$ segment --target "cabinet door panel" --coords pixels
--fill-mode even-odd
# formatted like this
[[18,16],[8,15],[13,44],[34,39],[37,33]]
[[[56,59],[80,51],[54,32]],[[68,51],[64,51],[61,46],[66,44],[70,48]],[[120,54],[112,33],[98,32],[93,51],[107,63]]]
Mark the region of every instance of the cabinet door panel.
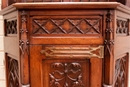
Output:
[[[57,49],[53,50],[55,49],[43,50],[51,46],[35,45],[31,45],[30,48],[30,54],[34,54],[32,55],[30,55],[30,67],[31,83],[31,87],[95,87],[101,87],[102,69],[102,59],[100,58],[90,58],[86,56],[84,52],[87,48],[89,46],[83,46],[85,47],[78,45],[75,46],[73,45],[70,47],[74,49],[69,50],[67,45],[63,46],[60,46],[58,45]],[[82,49],[77,50],[78,46],[79,48],[80,46]],[[76,53],[76,54],[72,56],[71,53],[74,54],[75,51]],[[98,53],[98,50],[94,51],[94,52]],[[52,52],[56,53],[55,54],[54,56]],[[52,46],[53,48],[57,46]],[[61,47],[64,49],[59,49]],[[44,54],[43,52],[44,50]]]

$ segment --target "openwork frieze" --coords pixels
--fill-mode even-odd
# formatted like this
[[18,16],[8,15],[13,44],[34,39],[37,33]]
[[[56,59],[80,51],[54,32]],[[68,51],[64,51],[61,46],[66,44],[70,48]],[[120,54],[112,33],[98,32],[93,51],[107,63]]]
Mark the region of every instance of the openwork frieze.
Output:
[[17,20],[12,20],[10,21],[6,21],[5,24],[5,29],[6,27],[5,31],[6,29],[6,34],[17,34]]
[[128,33],[128,28],[129,30],[128,26],[129,27],[128,25],[128,21],[126,20],[117,20],[117,26],[116,33],[119,34],[126,34],[127,36]]

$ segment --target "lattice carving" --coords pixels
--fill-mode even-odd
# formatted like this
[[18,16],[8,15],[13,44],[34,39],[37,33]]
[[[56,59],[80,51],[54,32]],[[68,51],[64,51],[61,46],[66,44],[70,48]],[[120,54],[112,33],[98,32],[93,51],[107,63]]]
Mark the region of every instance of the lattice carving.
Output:
[[127,34],[128,32],[128,28],[129,30],[128,25],[128,21],[118,20],[117,21],[117,26],[116,33],[119,34]]
[[[83,78],[82,73],[82,69],[80,63],[73,62],[75,63],[55,63],[51,64],[51,69],[53,69],[53,71],[49,74],[50,80],[50,87],[85,87],[82,81],[82,76]],[[60,82],[62,81],[65,83]],[[56,75],[57,73],[58,75],[58,76]]]
[[20,86],[19,81],[19,74],[18,61],[9,57],[8,58],[7,62],[8,60],[8,67],[7,65],[8,70],[7,68],[8,72],[8,80],[7,83],[8,81],[8,86],[11,87],[19,87]]
[[10,20],[12,21],[8,21],[4,22],[7,24],[5,24],[6,28],[5,26],[6,30],[6,34],[17,34],[17,20]]
[[128,70],[128,65],[127,64],[128,60],[127,62],[127,56],[125,56],[121,58],[117,60],[116,59],[115,68],[115,83],[114,87],[127,87],[127,83],[128,75],[127,76],[128,72],[127,74]]
[[101,19],[97,18],[97,19],[78,18],[79,19],[65,18],[67,19],[63,18],[59,19],[51,18],[52,19],[46,18],[48,19],[34,19],[33,22],[33,34],[99,34],[101,33],[101,29],[100,24]]

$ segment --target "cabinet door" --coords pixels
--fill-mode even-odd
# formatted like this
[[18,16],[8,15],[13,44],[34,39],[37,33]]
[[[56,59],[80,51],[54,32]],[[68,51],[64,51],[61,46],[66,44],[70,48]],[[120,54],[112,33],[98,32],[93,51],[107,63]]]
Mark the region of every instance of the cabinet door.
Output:
[[31,83],[31,87],[101,87],[102,77],[102,59],[99,57],[103,56],[98,52],[100,52],[102,51],[102,47],[98,46],[96,47],[92,47],[85,45],[80,46],[80,45],[39,45],[31,45],[30,48],[30,69]]

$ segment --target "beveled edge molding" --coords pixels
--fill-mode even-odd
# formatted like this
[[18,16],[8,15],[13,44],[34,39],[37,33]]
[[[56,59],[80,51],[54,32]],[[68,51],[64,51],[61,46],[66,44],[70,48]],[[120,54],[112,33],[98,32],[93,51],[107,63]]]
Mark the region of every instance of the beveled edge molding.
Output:
[[63,46],[65,47],[61,46],[50,46],[44,47],[46,48],[40,51],[41,53],[42,54],[46,56],[46,57],[61,58],[61,57],[64,58],[62,57],[75,58],[83,58],[87,57],[90,58],[94,57],[95,59],[95,57],[100,58],[104,58],[104,46],[100,45],[95,47],[89,46],[80,46],[82,47],[78,46]]
[[21,87],[30,87],[30,84],[26,84],[28,85],[21,85]]

